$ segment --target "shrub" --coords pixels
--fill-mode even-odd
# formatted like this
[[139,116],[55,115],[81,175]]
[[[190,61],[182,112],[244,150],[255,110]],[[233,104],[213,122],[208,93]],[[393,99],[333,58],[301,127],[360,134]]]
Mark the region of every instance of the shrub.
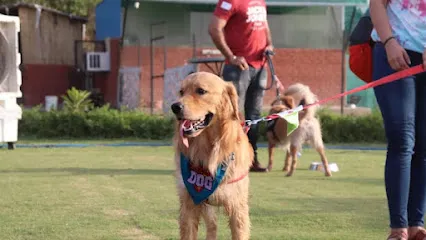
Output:
[[153,116],[137,111],[122,111],[114,109],[110,109],[106,106],[100,108],[96,108],[88,112],[52,111],[46,112],[40,111],[39,107],[23,111],[22,119],[19,123],[19,135],[23,138],[74,138],[87,139],[100,138],[132,138],[155,139],[161,140],[164,139],[170,139],[173,133],[173,119],[169,117]]
[[[99,108],[95,108],[88,112],[82,111],[53,111],[45,112],[41,111],[39,107],[24,110],[22,119],[19,123],[19,133],[21,138],[77,138],[81,139],[124,138],[133,138],[163,140],[170,140],[173,134],[174,126],[174,118],[157,115],[151,115],[138,111],[121,110],[111,109],[107,106]],[[323,138],[326,143],[380,143],[385,142],[382,119],[379,111],[375,111],[371,115],[362,116],[344,116],[326,111],[320,111],[318,116],[322,124],[323,132]],[[259,141],[266,141],[266,123],[260,123],[260,132]]]

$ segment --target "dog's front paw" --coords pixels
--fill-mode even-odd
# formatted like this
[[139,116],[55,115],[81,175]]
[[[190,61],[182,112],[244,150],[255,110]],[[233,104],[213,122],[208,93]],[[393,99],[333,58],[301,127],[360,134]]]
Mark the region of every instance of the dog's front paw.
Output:
[[325,174],[326,177],[331,177],[332,175],[333,174],[329,171],[326,171]]
[[290,170],[286,175],[286,177],[291,177],[293,174],[292,170],[291,172]]

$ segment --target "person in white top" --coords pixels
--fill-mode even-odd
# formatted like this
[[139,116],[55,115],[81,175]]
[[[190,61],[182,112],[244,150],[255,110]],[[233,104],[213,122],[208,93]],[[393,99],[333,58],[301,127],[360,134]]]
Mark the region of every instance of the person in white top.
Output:
[[[390,233],[387,240],[426,240],[426,231],[424,227],[424,216],[426,205],[426,75],[423,73],[412,76],[374,88],[376,98],[382,114],[388,144],[385,168],[385,180],[390,222]],[[370,14],[374,27],[371,37],[376,43],[373,50],[373,81],[393,73],[420,64],[426,65],[426,0],[370,0]]]

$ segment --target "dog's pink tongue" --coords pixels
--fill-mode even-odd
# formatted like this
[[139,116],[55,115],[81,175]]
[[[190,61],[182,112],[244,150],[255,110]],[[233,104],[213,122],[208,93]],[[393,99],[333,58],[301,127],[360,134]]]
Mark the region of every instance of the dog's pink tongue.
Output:
[[189,148],[189,144],[188,140],[184,135],[184,127],[188,125],[186,124],[191,124],[189,120],[184,120],[181,125],[180,128],[180,134],[183,144],[188,148]]
[[191,123],[192,124],[190,120],[184,120],[182,126],[186,127],[187,128],[191,127]]

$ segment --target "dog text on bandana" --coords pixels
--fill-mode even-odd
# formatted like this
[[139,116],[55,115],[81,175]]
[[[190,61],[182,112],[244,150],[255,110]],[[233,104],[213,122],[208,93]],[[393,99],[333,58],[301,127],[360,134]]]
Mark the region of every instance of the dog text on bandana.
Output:
[[190,161],[181,152],[180,157],[180,164],[182,177],[186,188],[191,197],[196,205],[197,205],[209,198],[209,196],[213,194],[221,182],[226,172],[227,166],[220,164],[217,169],[216,176],[212,177],[208,170],[204,170],[203,168],[194,168],[190,166]]

